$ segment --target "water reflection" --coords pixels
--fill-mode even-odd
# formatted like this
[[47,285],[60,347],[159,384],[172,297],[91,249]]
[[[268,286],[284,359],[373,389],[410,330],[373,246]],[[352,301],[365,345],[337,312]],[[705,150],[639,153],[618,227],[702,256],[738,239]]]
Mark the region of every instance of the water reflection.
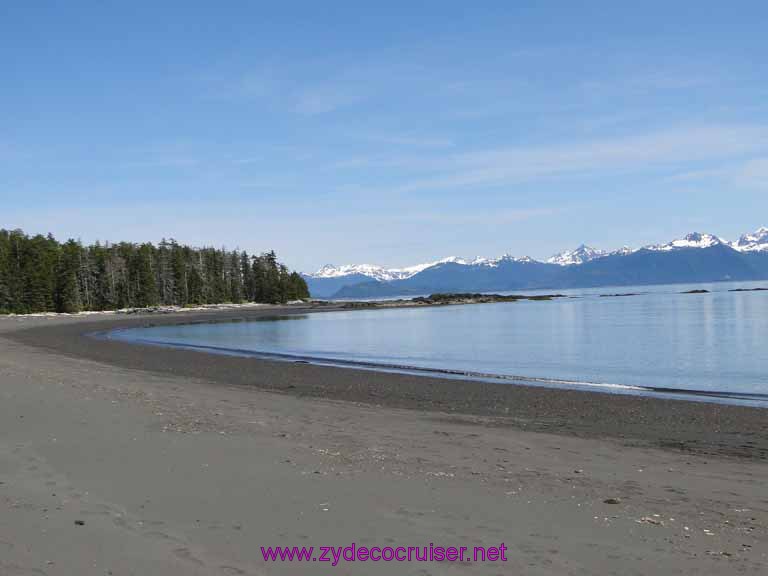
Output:
[[157,327],[124,331],[118,337],[166,343],[405,366],[636,386],[768,394],[768,292],[727,292],[735,287],[750,288],[753,284],[718,284],[707,288],[717,290],[707,294],[682,294],[686,287],[621,288],[621,292],[646,292],[630,297],[600,297],[613,291],[605,288],[572,294],[577,297],[551,301],[532,301],[468,306],[350,311],[279,317],[268,321]]

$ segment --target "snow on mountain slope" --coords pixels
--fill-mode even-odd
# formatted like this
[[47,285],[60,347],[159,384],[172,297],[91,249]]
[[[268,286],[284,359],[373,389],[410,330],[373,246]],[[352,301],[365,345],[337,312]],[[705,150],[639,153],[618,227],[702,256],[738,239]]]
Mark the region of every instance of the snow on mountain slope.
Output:
[[447,257],[436,261],[400,268],[389,268],[368,264],[335,266],[330,264],[322,266],[317,272],[304,274],[311,278],[336,278],[354,275],[363,275],[381,281],[388,281],[408,278],[429,268],[443,264],[451,263],[469,266],[478,266],[497,267],[502,261],[510,261],[527,263],[536,261],[529,257],[513,257],[508,254],[494,259],[479,257],[472,259],[465,259],[454,256]]
[[439,260],[403,268],[387,268],[380,266],[369,264],[348,265],[336,266],[328,264],[322,267],[314,273],[309,273],[305,275],[314,278],[334,278],[355,275],[361,275],[382,281],[388,281],[408,278],[426,269],[440,264],[451,263],[468,264],[469,262],[463,259],[453,256]]
[[702,234],[697,232],[693,232],[679,239],[674,240],[668,243],[646,246],[644,249],[656,251],[668,251],[686,248],[708,248],[722,244],[726,244],[726,242],[716,236],[709,234]]
[[500,257],[494,258],[477,257],[473,259],[468,259],[452,256],[435,261],[402,268],[387,268],[370,264],[347,265],[337,266],[328,264],[313,273],[306,273],[305,276],[312,278],[336,278],[354,275],[361,275],[382,281],[388,281],[408,278],[425,270],[441,264],[451,263],[468,266],[483,266],[495,268],[502,262],[507,261],[525,263],[539,262],[527,256],[523,257],[516,257],[506,254]]
[[387,281],[409,277],[411,274],[398,269],[387,269],[383,267],[370,264],[366,264],[335,266],[328,264],[324,266],[314,273],[306,275],[315,278],[334,278],[355,275],[361,275],[382,281]]
[[[471,260],[453,256],[430,262],[402,268],[389,268],[368,264],[336,266],[330,265],[323,266],[317,272],[304,275],[310,278],[338,278],[355,275],[362,275],[380,281],[387,281],[407,279],[425,270],[436,266],[450,263],[468,266],[497,267],[504,262],[541,263],[529,257],[516,257],[506,254],[496,258],[477,257]],[[646,250],[667,252],[675,250],[691,248],[708,248],[719,245],[725,245],[742,252],[768,252],[768,227],[762,227],[754,232],[742,235],[738,241],[727,242],[712,234],[694,232],[668,243],[645,246]],[[546,260],[547,263],[563,266],[578,265],[600,258],[617,255],[627,255],[636,251],[626,246],[612,251],[596,249],[582,244],[578,248],[559,253]]]
[[731,247],[742,252],[759,252],[768,251],[768,227],[762,227],[752,233],[748,233],[741,236],[739,240],[730,244]]
[[583,244],[574,250],[567,250],[553,256],[547,260],[547,263],[561,265],[561,266],[576,265],[607,255],[608,253],[602,250],[592,248]]

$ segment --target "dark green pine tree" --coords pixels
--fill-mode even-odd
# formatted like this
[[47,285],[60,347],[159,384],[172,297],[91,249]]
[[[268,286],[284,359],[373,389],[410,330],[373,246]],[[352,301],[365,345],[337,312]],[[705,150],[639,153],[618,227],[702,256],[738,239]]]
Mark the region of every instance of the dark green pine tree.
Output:
[[17,311],[28,313],[55,311],[54,296],[56,281],[56,266],[58,259],[58,245],[51,236],[45,237],[38,235],[30,239],[23,238],[20,248],[20,256],[21,260],[18,273],[21,281],[21,296]]
[[191,266],[189,269],[187,282],[189,293],[189,303],[198,305],[205,303],[204,286],[204,280],[197,267]]
[[89,256],[93,264],[92,273],[93,277],[92,286],[92,299],[94,309],[100,311],[114,309],[117,305],[116,296],[114,292],[114,278],[108,250],[102,246],[98,242],[89,249]]
[[10,234],[4,230],[0,230],[0,314],[11,312],[13,307],[11,295],[10,274]]
[[153,248],[151,244],[142,244],[135,253],[136,287],[135,306],[140,307],[150,307],[158,305],[159,301],[156,279],[153,267]]
[[305,280],[298,272],[292,272],[290,275],[290,282],[292,298],[290,299],[309,299],[310,297],[309,289]]
[[243,293],[243,300],[251,302],[255,301],[255,292],[253,271],[251,261],[247,253],[244,250],[240,255],[240,268],[242,277]]
[[284,295],[281,288],[280,273],[275,252],[270,250],[262,256],[264,271],[264,302],[276,304],[284,301]]
[[70,240],[60,248],[56,272],[55,308],[57,312],[74,313],[81,311],[82,307],[78,277],[78,271],[80,267],[80,245],[73,240]]
[[257,257],[224,249],[204,248],[199,249],[179,245],[173,240],[163,242],[159,245],[126,243],[84,246],[72,239],[61,245],[51,236],[28,236],[19,230],[12,231],[0,230],[0,313],[24,313],[49,311],[74,312],[81,310],[107,310],[131,307],[150,307],[160,304],[177,305],[250,301],[278,303],[308,296],[305,280],[278,262],[274,252],[267,252]]
[[233,252],[228,255],[229,263],[229,274],[230,300],[234,303],[241,303],[244,299],[243,277],[241,269],[241,260],[237,252]]
[[251,269],[252,295],[251,301],[261,303],[268,302],[267,295],[266,282],[267,282],[264,262],[262,257],[253,256],[252,259]]
[[171,242],[171,267],[174,280],[174,301],[177,305],[184,306],[190,302],[188,280],[188,269],[185,257],[185,249],[181,248],[173,239]]

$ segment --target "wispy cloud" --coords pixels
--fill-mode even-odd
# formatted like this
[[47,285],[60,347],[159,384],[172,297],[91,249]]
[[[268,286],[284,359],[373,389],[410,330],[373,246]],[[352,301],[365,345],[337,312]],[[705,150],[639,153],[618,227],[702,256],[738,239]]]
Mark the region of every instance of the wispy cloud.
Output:
[[536,179],[567,176],[607,174],[617,171],[646,172],[678,165],[687,165],[703,162],[726,161],[768,150],[768,126],[713,125],[682,128],[628,137],[577,142],[539,147],[506,147],[456,155],[446,158],[444,164],[446,169],[443,173],[407,182],[398,188],[402,192],[415,192],[433,189],[457,189],[483,185],[498,185]]
[[751,160],[745,164],[738,170],[734,176],[734,181],[738,184],[745,187],[763,190],[768,190],[768,156]]
[[440,149],[455,147],[455,142],[451,139],[447,138],[431,137],[412,135],[391,135],[389,136],[374,136],[368,137],[371,141],[393,146],[402,147],[427,148]]
[[403,214],[396,219],[404,221],[444,225],[506,225],[543,217],[553,216],[560,211],[554,208],[535,208],[529,209],[482,210],[446,213],[442,212],[409,212]]
[[176,156],[174,157],[165,157],[151,158],[143,160],[129,161],[122,163],[122,166],[128,168],[182,168],[191,167],[197,165],[199,161],[194,157]]
[[710,182],[715,181],[732,189],[768,189],[768,157],[762,156],[736,162],[731,162],[723,166],[715,168],[681,172],[669,176],[667,180],[673,182]]
[[711,85],[722,80],[722,76],[718,76],[699,73],[693,73],[677,70],[675,71],[655,71],[638,74],[631,74],[609,79],[593,79],[582,82],[581,87],[582,91],[594,94],[604,94],[614,92],[644,93],[662,91],[687,90]]
[[305,115],[318,115],[332,112],[359,102],[367,96],[368,92],[359,84],[342,82],[331,82],[323,84],[312,86],[302,90],[298,93],[295,108],[296,112]]
[[274,98],[280,91],[285,89],[285,82],[282,78],[277,66],[262,64],[238,73],[214,69],[204,71],[191,79],[192,83],[197,86],[202,98],[213,100],[262,100]]
[[679,172],[666,177],[664,180],[671,182],[681,182],[685,183],[689,182],[710,181],[715,179],[719,180],[725,177],[733,174],[734,168],[735,167],[730,166],[726,167],[722,167]]

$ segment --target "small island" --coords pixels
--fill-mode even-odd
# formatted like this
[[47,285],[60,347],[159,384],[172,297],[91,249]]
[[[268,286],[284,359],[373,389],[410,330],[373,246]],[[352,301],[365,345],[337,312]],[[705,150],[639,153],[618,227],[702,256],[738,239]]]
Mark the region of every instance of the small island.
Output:
[[311,302],[316,305],[324,307],[329,306],[339,306],[345,309],[376,308],[386,308],[428,306],[463,305],[470,304],[505,303],[515,302],[523,300],[536,301],[548,301],[559,298],[567,298],[562,294],[528,295],[512,295],[469,293],[436,293],[428,296],[420,296],[407,299],[382,300],[378,301],[336,301],[316,300]]

